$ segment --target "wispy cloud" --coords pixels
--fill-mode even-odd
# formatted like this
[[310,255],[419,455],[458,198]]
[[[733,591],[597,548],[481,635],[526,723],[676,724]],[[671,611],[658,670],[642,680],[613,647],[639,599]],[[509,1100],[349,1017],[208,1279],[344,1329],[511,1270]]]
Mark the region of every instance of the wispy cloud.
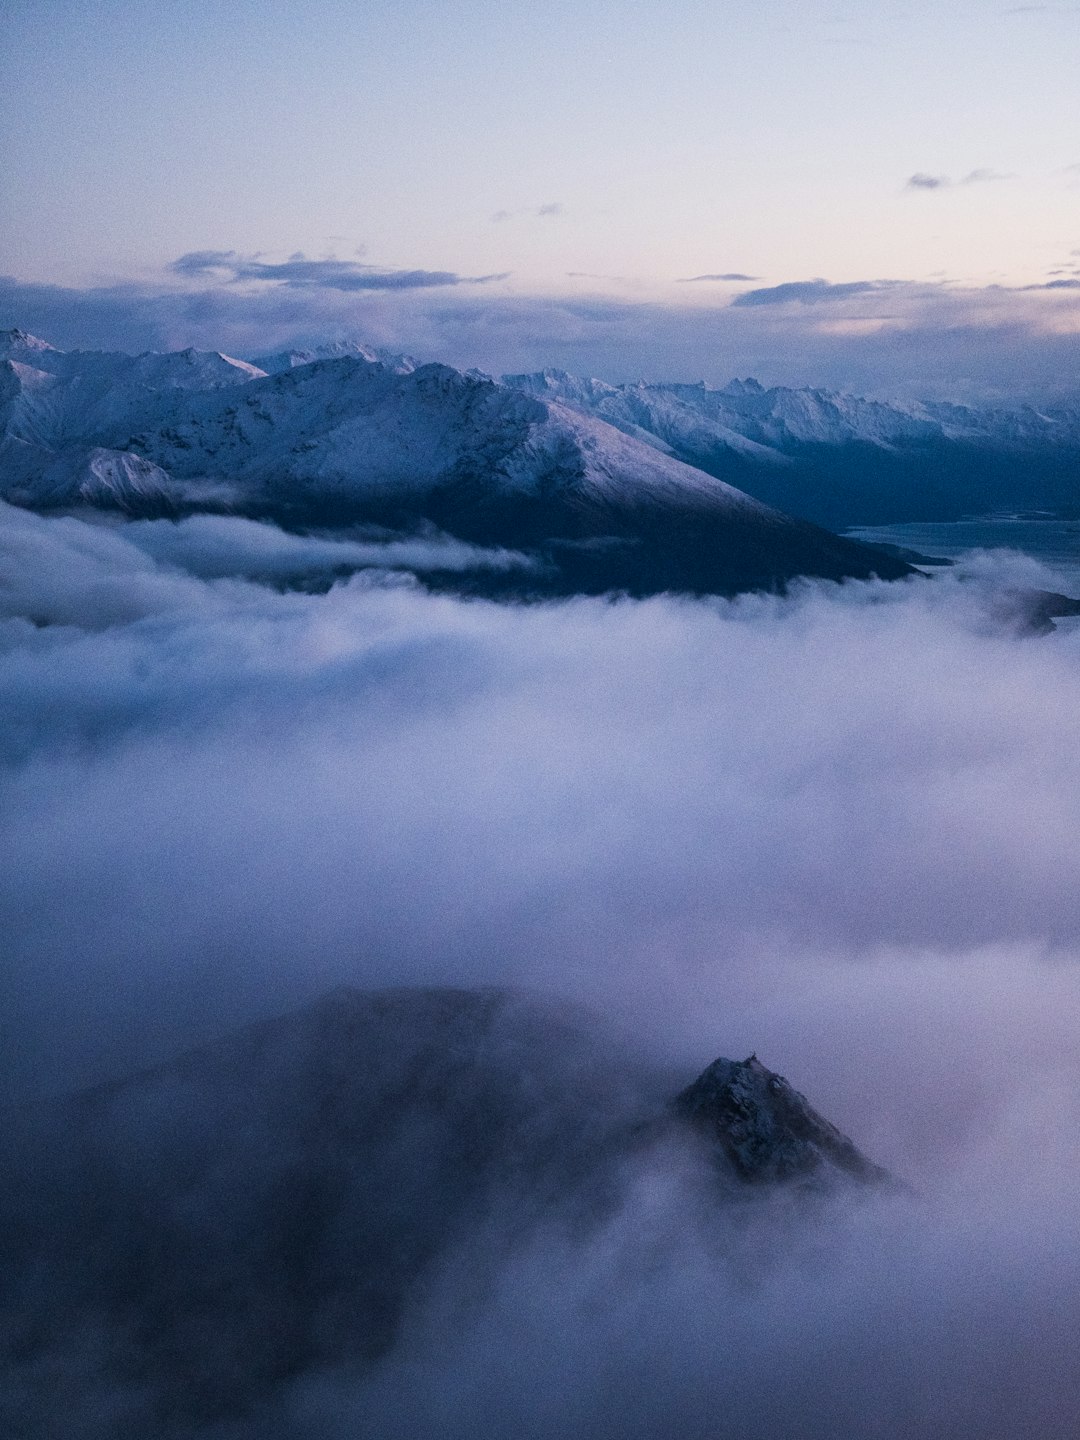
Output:
[[794,303],[810,305],[843,301],[859,295],[874,294],[895,288],[898,282],[880,281],[860,281],[835,284],[820,278],[805,281],[785,283],[744,292],[731,301],[733,307],[771,306]]
[[911,175],[905,183],[905,190],[932,191],[1008,180],[1016,177],[1007,173],[999,172],[989,168],[982,167],[974,169],[955,181],[945,175],[917,172]]
[[169,269],[175,274],[190,278],[213,277],[234,282],[259,281],[297,288],[321,288],[342,291],[394,290],[454,286],[464,284],[482,284],[507,278],[507,272],[477,276],[462,276],[455,272],[414,269],[391,269],[358,262],[331,258],[311,259],[299,253],[282,262],[268,262],[257,256],[244,256],[235,251],[204,250],[186,253],[170,264]]
[[567,213],[565,207],[561,202],[551,201],[539,205],[514,209],[501,209],[493,213],[490,218],[492,222],[498,224],[517,219],[550,219],[562,217]]
[[967,173],[958,183],[964,185],[999,182],[1016,178],[1011,173],[1001,172],[988,168],[977,168]]
[[704,274],[688,277],[679,277],[677,283],[689,284],[703,282],[750,282],[758,279],[759,277],[737,272],[729,272],[725,273],[718,273]]

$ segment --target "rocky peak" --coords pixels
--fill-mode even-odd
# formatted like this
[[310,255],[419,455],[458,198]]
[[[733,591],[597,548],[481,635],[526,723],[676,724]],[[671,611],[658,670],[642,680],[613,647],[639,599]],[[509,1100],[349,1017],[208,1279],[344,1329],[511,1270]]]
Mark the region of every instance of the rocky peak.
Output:
[[827,1177],[831,1169],[866,1182],[887,1180],[887,1173],[863,1156],[850,1139],[817,1113],[802,1094],[752,1055],[742,1062],[719,1058],[673,1101],[674,1111],[701,1133],[719,1151],[719,1157],[745,1180],[754,1182]]

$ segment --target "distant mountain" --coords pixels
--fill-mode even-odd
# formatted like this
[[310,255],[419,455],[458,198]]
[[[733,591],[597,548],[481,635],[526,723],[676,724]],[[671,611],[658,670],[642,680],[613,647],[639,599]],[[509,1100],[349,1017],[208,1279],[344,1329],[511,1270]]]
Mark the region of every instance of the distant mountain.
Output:
[[[617,1211],[635,1177],[655,1169],[682,1179],[688,1209],[730,1229],[767,1190],[827,1197],[884,1176],[780,1078],[755,1062],[717,1062],[673,1102],[680,1079],[626,1051],[593,1016],[570,1007],[506,991],[441,989],[370,992],[342,989],[291,1015],[254,1025],[148,1072],[80,1094],[51,1108],[22,1147],[7,1137],[0,1210],[2,1418],[11,1434],[83,1436],[80,1418],[97,1413],[100,1391],[126,1397],[107,1431],[114,1440],[183,1435],[252,1413],[288,1381],[329,1364],[364,1366],[393,1347],[403,1319],[433,1270],[465,1247],[475,1278],[541,1227],[558,1221],[585,1237]],[[66,1377],[60,1391],[46,1383],[49,1374]]]
[[372,347],[351,340],[338,340],[309,348],[293,349],[254,357],[251,363],[265,373],[278,373],[320,360],[352,357],[386,365],[397,373],[406,374],[417,368],[419,363],[411,357]]
[[0,495],[15,503],[40,507],[98,503],[141,515],[224,509],[302,529],[374,524],[403,532],[434,526],[469,542],[530,552],[539,563],[530,570],[451,580],[514,594],[561,594],[618,590],[643,595],[665,590],[717,593],[779,588],[796,576],[896,578],[911,572],[902,560],[784,515],[724,482],[576,408],[438,364],[407,368],[352,354],[283,368],[273,375],[218,354],[123,356],[57,352],[12,331],[0,340]]
[[1080,403],[1041,410],[1030,407],[983,409],[937,402],[887,403],[816,389],[765,388],[751,378],[717,389],[701,384],[611,384],[552,370],[503,377],[506,384],[537,397],[574,407],[790,512],[830,526],[957,518],[1004,508],[1054,508],[1080,514]]

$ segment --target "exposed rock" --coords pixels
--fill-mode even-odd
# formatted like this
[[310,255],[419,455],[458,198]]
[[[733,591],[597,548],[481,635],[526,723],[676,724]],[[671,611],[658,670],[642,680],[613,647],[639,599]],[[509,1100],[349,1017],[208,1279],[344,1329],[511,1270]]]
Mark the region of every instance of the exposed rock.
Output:
[[716,1148],[718,1158],[749,1182],[773,1182],[814,1177],[821,1180],[838,1171],[863,1182],[887,1181],[888,1173],[868,1160],[845,1135],[816,1112],[802,1094],[753,1056],[741,1062],[718,1058],[674,1102],[674,1110],[693,1124]]

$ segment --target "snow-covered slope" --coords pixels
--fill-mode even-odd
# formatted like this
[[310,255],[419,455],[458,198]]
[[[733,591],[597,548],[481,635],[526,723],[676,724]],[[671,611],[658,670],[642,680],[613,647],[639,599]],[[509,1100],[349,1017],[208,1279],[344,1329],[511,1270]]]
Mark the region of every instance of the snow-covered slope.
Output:
[[548,369],[530,374],[504,376],[504,383],[538,397],[560,401],[676,452],[704,450],[710,444],[758,458],[783,462],[788,453],[806,445],[866,444],[884,448],[948,441],[978,442],[1000,446],[1074,445],[1080,442],[1080,406],[1041,411],[1029,406],[1012,409],[980,409],[938,402],[889,403],[812,388],[764,387],[753,379],[737,380],[719,389],[700,384],[652,384],[644,382],[617,386]]
[[[263,376],[262,370],[215,352],[185,351],[134,356],[111,352],[62,352],[19,330],[0,332],[0,474],[6,473],[5,452],[25,446],[41,455],[43,467],[70,447],[100,446],[123,449],[132,428],[144,423],[168,424],[173,416],[183,414],[190,395],[226,390]],[[26,485],[31,468],[24,455],[20,483]]]
[[1028,406],[986,409],[932,402],[887,403],[818,389],[765,388],[752,379],[734,381],[719,389],[700,384],[609,384],[553,369],[504,377],[506,383],[526,393],[578,409],[691,464],[728,479],[770,503],[825,524],[840,525],[907,519],[950,518],[1007,507],[1071,507],[1080,502],[1080,404],[1041,410]]
[[340,340],[308,348],[292,349],[254,357],[251,363],[266,373],[277,373],[320,360],[353,357],[385,365],[398,373],[408,373],[417,368],[419,363],[411,357],[348,340]]
[[903,563],[795,520],[716,478],[576,408],[438,364],[407,368],[352,354],[298,365],[270,374],[214,353],[122,357],[40,350],[22,335],[7,338],[8,359],[0,366],[0,495],[25,505],[106,504],[141,513],[221,506],[300,527],[380,522],[404,529],[431,522],[469,541],[542,551],[552,591],[627,589],[643,594],[670,588],[725,592],[780,585],[801,573],[831,578],[908,573]]
[[88,440],[145,456],[178,480],[214,476],[227,480],[256,502],[265,497],[352,499],[427,490],[464,478],[483,478],[504,489],[531,493],[554,483],[575,484],[585,495],[608,499],[723,504],[764,515],[765,508],[736,490],[562,405],[540,403],[511,389],[434,364],[405,370],[357,354],[280,369],[274,376],[216,355],[118,357],[51,353],[51,369],[33,368],[17,360],[6,368],[6,437],[55,452]]

